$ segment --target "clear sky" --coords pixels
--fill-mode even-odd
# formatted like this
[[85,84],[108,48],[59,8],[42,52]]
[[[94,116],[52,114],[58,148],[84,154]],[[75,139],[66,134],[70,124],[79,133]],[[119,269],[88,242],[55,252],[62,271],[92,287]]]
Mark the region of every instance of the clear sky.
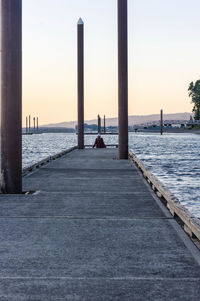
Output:
[[[77,90],[76,85],[77,69],[76,58],[77,40],[76,33],[77,22],[80,16],[85,24],[85,119],[94,119],[98,113],[110,117],[116,117],[118,113],[117,98],[117,0],[23,0],[23,125],[27,115],[38,116],[41,124],[77,120]],[[200,79],[200,0],[129,0],[129,115],[142,115],[158,113],[162,107],[166,113],[184,112],[193,110],[188,97],[187,88],[190,81]]]

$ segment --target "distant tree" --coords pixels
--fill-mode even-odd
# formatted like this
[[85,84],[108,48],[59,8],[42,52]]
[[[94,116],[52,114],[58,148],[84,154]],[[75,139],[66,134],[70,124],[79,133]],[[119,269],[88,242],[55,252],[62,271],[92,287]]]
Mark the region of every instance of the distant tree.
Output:
[[192,100],[191,101],[194,105],[193,109],[194,115],[194,119],[196,120],[200,120],[200,80],[197,80],[195,83],[191,82],[188,89],[189,93],[189,98],[190,96]]

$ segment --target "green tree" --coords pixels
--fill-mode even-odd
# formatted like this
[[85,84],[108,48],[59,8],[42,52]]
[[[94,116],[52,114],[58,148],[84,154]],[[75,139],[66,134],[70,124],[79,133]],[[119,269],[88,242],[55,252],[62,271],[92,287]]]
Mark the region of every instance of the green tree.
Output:
[[189,93],[189,98],[190,96],[192,100],[191,101],[194,105],[193,109],[194,115],[195,120],[200,120],[200,80],[197,80],[195,83],[191,82],[188,89]]

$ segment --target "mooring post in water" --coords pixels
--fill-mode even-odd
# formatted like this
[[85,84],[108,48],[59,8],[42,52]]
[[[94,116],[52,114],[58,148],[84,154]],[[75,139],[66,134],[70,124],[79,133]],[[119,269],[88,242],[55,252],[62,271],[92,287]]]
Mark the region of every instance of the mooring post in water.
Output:
[[98,115],[98,132],[100,135],[101,131],[101,118],[99,114]]
[[31,131],[31,115],[29,115],[29,134]]
[[37,119],[37,134],[39,130],[39,128],[38,123],[39,125],[38,116]]
[[28,133],[28,117],[26,117],[26,133]]
[[13,194],[22,192],[22,0],[1,0],[0,4],[1,6],[1,87],[1,155],[2,189],[5,193],[9,193]]
[[98,129],[98,133],[100,133],[100,118],[99,113],[97,117]]
[[78,22],[77,28],[78,44],[77,42],[78,50],[78,148],[83,150],[84,146],[84,23],[82,19],[80,18]]
[[119,130],[119,159],[128,159],[128,41],[127,32],[128,28],[127,19],[127,0],[118,0],[118,112],[119,126],[118,124]]
[[106,123],[105,114],[104,117],[104,133],[106,133]]
[[35,132],[35,116],[33,119],[34,129],[34,134]]
[[160,134],[163,135],[163,110],[161,110],[160,113]]

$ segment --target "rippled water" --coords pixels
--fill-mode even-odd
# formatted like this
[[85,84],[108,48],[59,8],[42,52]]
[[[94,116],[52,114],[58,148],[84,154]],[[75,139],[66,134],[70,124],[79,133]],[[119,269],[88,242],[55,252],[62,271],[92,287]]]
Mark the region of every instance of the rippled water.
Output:
[[[200,188],[200,135],[176,134],[165,134],[161,136],[158,134],[140,134],[130,133],[129,140],[130,149],[140,158],[153,174],[175,194],[182,203],[184,205],[196,216],[200,218],[200,196],[199,192]],[[23,136],[23,167],[30,165],[50,155],[52,155],[71,147],[77,144],[77,138],[75,134],[65,134],[43,134],[39,135]],[[106,144],[115,144],[118,140],[118,136],[105,136],[104,139]],[[85,136],[85,144],[91,144],[94,142],[95,136]]]
[[133,151],[144,163],[155,176],[166,186],[170,189],[173,194],[177,196],[180,201],[184,205],[196,216],[200,217],[200,143],[200,135],[178,134],[166,134],[162,136],[155,134],[144,135],[130,135],[130,147]]
[[51,155],[54,155],[73,146],[77,145],[77,139],[76,135],[72,134],[67,134],[63,133],[59,134],[55,134],[47,133],[49,134],[45,134],[25,135],[23,137],[23,152],[22,156],[23,162],[23,167],[26,167],[35,163]]

